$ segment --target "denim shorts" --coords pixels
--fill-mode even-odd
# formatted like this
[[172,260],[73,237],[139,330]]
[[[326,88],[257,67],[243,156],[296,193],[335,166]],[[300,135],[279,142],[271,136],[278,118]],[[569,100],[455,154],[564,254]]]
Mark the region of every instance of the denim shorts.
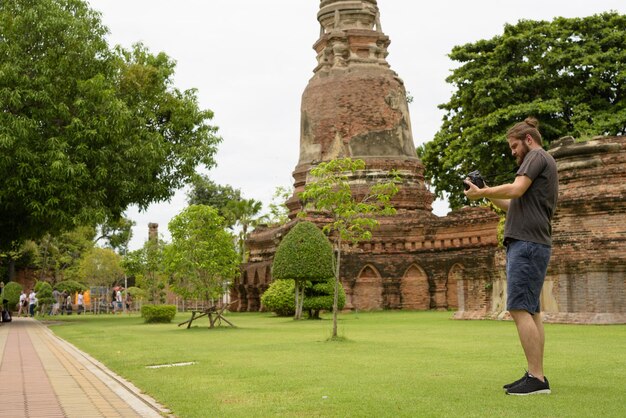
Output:
[[540,312],[540,296],[547,270],[548,264],[551,254],[551,247],[547,245],[527,241],[517,240],[510,240],[507,244],[507,259],[506,264],[507,286],[507,310],[525,310],[532,314]]

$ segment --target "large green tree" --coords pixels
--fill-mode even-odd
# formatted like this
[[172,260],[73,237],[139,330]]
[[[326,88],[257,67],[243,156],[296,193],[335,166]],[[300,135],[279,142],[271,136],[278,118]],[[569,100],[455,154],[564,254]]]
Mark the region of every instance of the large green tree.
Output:
[[231,227],[235,224],[236,220],[228,209],[229,205],[233,202],[238,202],[242,200],[241,191],[229,185],[220,185],[211,180],[207,175],[196,175],[191,182],[191,188],[187,193],[187,201],[189,205],[204,205],[211,206],[217,209],[220,216],[224,218],[228,226]]
[[99,248],[97,247],[92,249],[84,255],[80,262],[79,275],[81,282],[94,286],[110,287],[120,282],[124,275],[124,271],[122,267],[122,257],[109,248]]
[[179,91],[173,84],[175,62],[164,53],[152,54],[139,43],[129,50],[108,47],[105,37],[107,31],[98,13],[90,9],[85,0],[3,0],[0,4],[0,247],[9,248],[12,242],[38,238],[49,232],[53,234],[79,224],[103,222],[107,218],[117,218],[131,203],[143,208],[154,202],[165,200],[192,177],[198,165],[213,166],[216,147],[220,140],[215,134],[217,129],[207,123],[213,116],[212,111],[199,109],[196,90]]
[[510,156],[505,134],[509,127],[530,115],[537,117],[546,143],[567,135],[585,139],[597,135],[617,135],[626,133],[626,20],[626,16],[615,13],[604,13],[584,18],[557,18],[552,21],[521,21],[514,25],[506,25],[502,35],[453,48],[449,58],[459,63],[446,80],[456,88],[450,100],[439,107],[446,112],[440,129],[433,140],[417,150],[426,168],[426,174],[439,198],[448,192],[450,207],[457,208],[468,203],[463,194],[462,176],[479,168],[491,184],[503,182],[513,177],[515,162]]
[[172,287],[175,292],[186,298],[196,298],[208,302],[213,303],[227,291],[227,286],[239,272],[239,258],[235,250],[232,236],[225,228],[224,220],[213,207],[201,205],[191,205],[173,218],[168,225],[173,241],[164,249],[164,257],[167,271],[171,274],[173,281]]

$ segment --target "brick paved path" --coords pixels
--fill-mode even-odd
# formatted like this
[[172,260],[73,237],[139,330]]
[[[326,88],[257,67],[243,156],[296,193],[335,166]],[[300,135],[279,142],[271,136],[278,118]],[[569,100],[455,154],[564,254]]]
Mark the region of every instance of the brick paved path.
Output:
[[13,322],[0,325],[0,417],[14,418],[27,417],[160,417],[170,414],[150,398],[139,393],[138,389],[106,368],[100,363],[54,335],[47,328],[31,318],[14,318]]

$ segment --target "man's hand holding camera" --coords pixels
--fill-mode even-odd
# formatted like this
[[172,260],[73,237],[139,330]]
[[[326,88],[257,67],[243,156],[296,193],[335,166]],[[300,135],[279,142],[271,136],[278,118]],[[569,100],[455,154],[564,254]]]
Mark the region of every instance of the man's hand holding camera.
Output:
[[472,200],[476,200],[484,197],[481,189],[483,189],[487,187],[479,171],[477,170],[468,174],[464,181],[464,185],[465,189],[464,193],[468,199]]

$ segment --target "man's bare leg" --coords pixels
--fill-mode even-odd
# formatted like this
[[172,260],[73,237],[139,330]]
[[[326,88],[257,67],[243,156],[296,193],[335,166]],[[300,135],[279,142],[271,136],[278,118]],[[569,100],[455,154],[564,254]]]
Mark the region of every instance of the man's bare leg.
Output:
[[528,372],[539,380],[544,381],[543,366],[543,357],[545,340],[543,324],[539,313],[532,315],[526,311],[522,310],[512,310],[510,313],[515,322],[522,347],[526,357],[528,365]]

